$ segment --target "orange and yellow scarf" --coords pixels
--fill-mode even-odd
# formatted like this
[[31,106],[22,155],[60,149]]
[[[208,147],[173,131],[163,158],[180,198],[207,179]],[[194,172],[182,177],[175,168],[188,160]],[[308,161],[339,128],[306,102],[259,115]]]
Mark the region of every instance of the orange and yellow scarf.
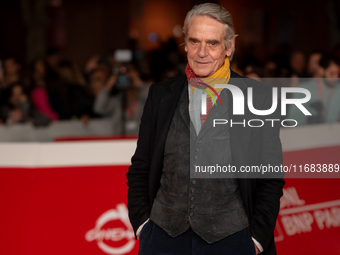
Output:
[[190,64],[187,64],[186,71],[186,73],[188,81],[192,87],[191,92],[192,93],[197,89],[201,89],[205,91],[207,93],[207,97],[211,96],[216,106],[216,102],[213,96],[214,93],[218,98],[222,106],[222,104],[221,100],[218,94],[223,88],[215,88],[215,84],[226,84],[229,82],[230,76],[230,68],[229,70],[230,64],[229,59],[230,58],[226,57],[224,63],[215,73],[208,77],[204,78],[198,78],[193,71],[189,65]]

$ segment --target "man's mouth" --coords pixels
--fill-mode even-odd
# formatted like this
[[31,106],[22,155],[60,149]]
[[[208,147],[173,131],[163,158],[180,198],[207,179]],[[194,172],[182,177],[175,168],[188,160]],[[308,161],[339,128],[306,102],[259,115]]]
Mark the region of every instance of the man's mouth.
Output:
[[202,62],[196,61],[196,63],[200,65],[205,65],[210,63],[208,62]]

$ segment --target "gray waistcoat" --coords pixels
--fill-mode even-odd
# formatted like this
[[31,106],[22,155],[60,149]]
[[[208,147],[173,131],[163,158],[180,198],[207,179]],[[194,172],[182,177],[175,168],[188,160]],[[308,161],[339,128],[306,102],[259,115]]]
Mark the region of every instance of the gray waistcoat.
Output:
[[[164,159],[160,187],[155,198],[151,212],[150,219],[167,232],[170,236],[174,237],[183,233],[191,227],[202,239],[209,243],[213,243],[241,230],[248,226],[248,219],[240,195],[236,179],[216,178],[190,178],[190,166],[208,164],[231,165],[230,133],[227,127],[210,128],[206,133],[209,120],[215,116],[219,116],[218,108],[213,107],[198,136],[190,122],[188,110],[188,91],[186,86],[183,91],[172,120],[170,128],[168,133],[164,150]],[[223,90],[219,96],[226,101],[227,94]],[[228,111],[225,102],[223,113],[224,119]]]

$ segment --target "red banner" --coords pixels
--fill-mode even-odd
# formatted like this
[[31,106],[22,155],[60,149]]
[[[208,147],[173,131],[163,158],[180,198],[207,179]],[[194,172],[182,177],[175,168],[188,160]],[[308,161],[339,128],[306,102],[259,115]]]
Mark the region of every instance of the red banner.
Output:
[[[126,179],[127,165],[106,166],[62,167],[0,168],[0,202],[1,206],[0,229],[0,254],[27,254],[42,255],[51,254],[138,254],[138,241],[135,241],[133,231],[129,222],[126,205],[127,199],[127,192]],[[275,231],[275,238],[279,254],[340,254],[340,195],[339,191],[340,179],[293,179],[287,178],[284,190],[284,196],[281,201],[281,208]],[[334,164],[339,154],[339,147],[330,147],[310,150],[304,150],[284,153],[285,164],[321,163],[317,159]]]
[[135,240],[133,231],[128,218],[126,203],[127,199],[127,193],[126,178],[127,166],[112,166],[108,167],[88,167],[25,169],[0,169],[0,202],[2,206],[0,221],[0,254],[33,254],[37,255],[84,254],[138,254],[138,244]]

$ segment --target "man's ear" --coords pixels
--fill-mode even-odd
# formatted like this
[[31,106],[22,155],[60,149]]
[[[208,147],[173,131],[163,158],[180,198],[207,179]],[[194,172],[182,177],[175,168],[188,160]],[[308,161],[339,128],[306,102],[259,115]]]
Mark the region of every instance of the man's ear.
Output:
[[235,41],[235,37],[231,39],[230,42],[229,46],[226,52],[226,56],[230,57],[233,49],[234,47]]
[[185,52],[189,51],[188,50],[187,47],[187,43],[185,42],[184,46],[185,44],[184,50],[185,48]]

